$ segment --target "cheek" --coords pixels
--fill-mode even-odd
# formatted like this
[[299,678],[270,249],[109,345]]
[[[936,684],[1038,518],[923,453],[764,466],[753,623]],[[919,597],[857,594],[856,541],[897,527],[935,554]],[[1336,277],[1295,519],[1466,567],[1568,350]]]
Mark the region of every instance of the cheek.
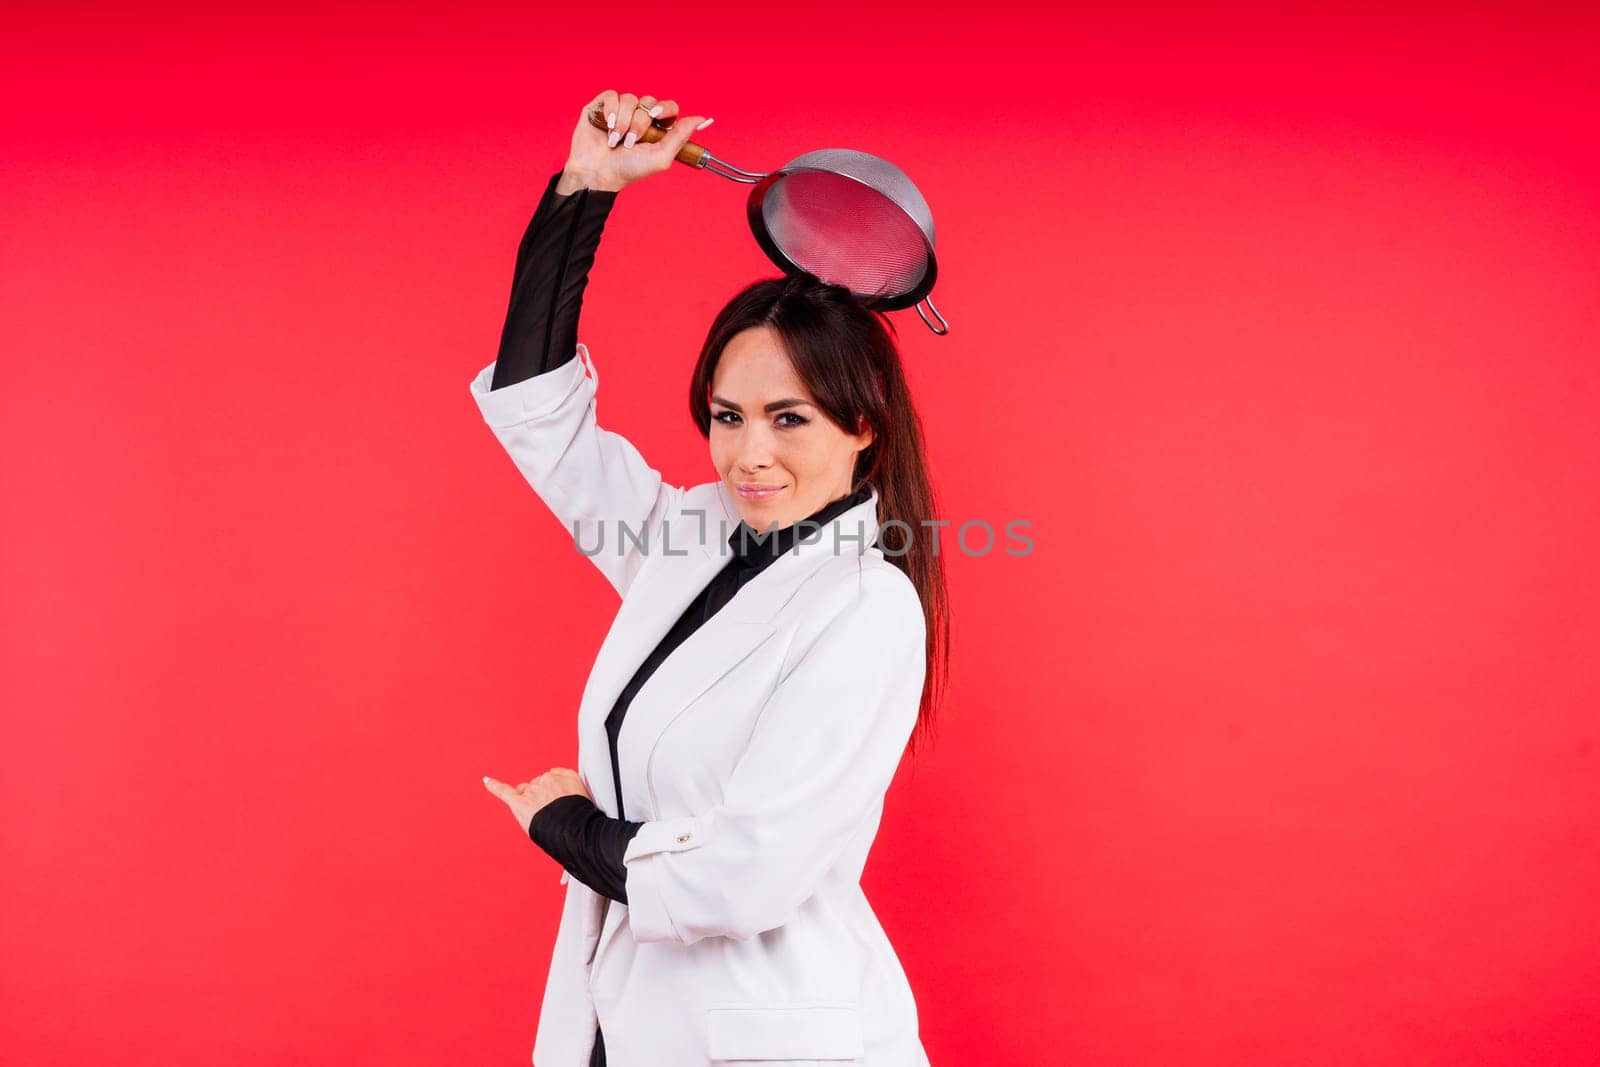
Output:
[[838,436],[813,433],[794,438],[787,452],[787,456],[794,468],[815,476],[831,476],[847,453]]

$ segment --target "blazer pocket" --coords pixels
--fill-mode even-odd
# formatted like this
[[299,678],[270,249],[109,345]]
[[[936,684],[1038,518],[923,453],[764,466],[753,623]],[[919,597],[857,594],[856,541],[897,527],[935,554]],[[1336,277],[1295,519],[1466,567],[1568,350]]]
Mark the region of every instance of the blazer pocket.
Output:
[[706,1009],[709,1058],[714,1061],[850,1061],[865,1054],[858,1005],[848,1002],[809,1002],[782,1004],[726,1004]]

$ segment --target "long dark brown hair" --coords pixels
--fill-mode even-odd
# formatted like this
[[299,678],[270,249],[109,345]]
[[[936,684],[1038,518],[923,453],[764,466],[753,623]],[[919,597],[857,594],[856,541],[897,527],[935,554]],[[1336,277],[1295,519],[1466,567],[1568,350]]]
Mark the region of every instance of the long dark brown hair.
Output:
[[941,706],[948,681],[949,607],[942,558],[935,550],[937,527],[923,524],[938,514],[927,469],[921,424],[909,394],[893,324],[884,312],[845,288],[803,273],[757,281],[735,294],[714,319],[693,372],[689,399],[691,414],[700,434],[709,440],[712,416],[709,399],[715,370],[727,343],[744,329],[766,325],[776,331],[796,373],[824,413],[845,432],[858,433],[861,418],[874,432],[874,441],[857,455],[851,491],[870,483],[879,493],[879,526],[897,519],[902,523],[880,531],[878,542],[886,559],[906,573],[917,589],[927,623],[925,679],[918,720],[909,743],[914,759],[921,740],[931,740],[936,708]]

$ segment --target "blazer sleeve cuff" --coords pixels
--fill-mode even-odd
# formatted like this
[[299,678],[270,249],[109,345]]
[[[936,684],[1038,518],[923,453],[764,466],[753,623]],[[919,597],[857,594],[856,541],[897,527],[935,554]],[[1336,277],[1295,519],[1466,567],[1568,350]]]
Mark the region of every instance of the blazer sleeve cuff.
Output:
[[658,854],[683,851],[700,847],[705,843],[708,827],[698,815],[673,819],[646,821],[628,844],[624,857],[629,927],[636,942],[675,941],[682,942],[686,940],[668,914],[661,888],[656,878],[655,864]]
[[499,429],[546,416],[560,409],[569,402],[576,391],[593,381],[587,375],[587,352],[581,343],[576,354],[558,367],[497,389],[491,388],[496,361],[483,368],[470,383],[470,390],[488,427]]

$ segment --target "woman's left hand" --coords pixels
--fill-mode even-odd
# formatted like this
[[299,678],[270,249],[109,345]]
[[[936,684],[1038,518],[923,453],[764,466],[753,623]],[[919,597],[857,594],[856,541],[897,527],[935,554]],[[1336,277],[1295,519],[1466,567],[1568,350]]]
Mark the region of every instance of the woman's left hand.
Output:
[[530,781],[513,786],[487,776],[482,779],[487,790],[505,801],[525,834],[538,810],[558,797],[568,795],[583,795],[593,799],[579,774],[568,768],[556,767]]

